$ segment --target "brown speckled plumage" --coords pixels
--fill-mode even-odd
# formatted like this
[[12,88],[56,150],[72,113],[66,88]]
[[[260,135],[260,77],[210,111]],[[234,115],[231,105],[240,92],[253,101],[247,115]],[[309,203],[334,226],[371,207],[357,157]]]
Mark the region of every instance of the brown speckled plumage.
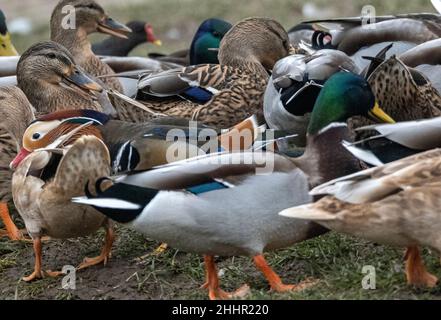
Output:
[[[441,116],[441,97],[438,92],[423,75],[407,67],[397,57],[392,57],[381,64],[370,76],[368,80],[375,96],[381,108],[396,121],[405,121],[431,118]],[[374,124],[371,120],[355,117],[348,122],[352,128],[356,128],[367,125]],[[362,138],[362,136],[356,138]]]
[[269,76],[267,70],[271,70],[277,60],[288,55],[290,47],[288,37],[285,30],[274,20],[259,18],[251,18],[240,22],[229,31],[222,40],[219,55],[220,65],[206,65],[192,66],[176,71],[178,82],[183,80],[189,83],[193,83],[214,93],[213,98],[205,104],[193,103],[172,95],[164,100],[149,96],[143,98],[144,104],[154,111],[168,115],[183,117],[200,121],[208,125],[213,125],[227,128],[253,114],[263,117],[263,96]]

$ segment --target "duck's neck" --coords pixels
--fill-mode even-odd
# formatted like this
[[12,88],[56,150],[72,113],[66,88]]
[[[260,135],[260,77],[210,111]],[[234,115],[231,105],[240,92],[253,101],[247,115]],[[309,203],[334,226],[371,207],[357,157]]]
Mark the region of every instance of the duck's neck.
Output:
[[269,74],[267,70],[263,66],[255,57],[251,56],[244,58],[240,56],[223,56],[220,60],[220,64],[225,65],[241,70],[245,70],[257,75],[263,76],[269,78]]
[[62,45],[68,49],[70,53],[74,56],[76,62],[82,65],[82,61],[89,59],[94,56],[91,46],[91,44],[88,38],[88,34],[86,30],[81,27],[76,28],[78,29],[64,29],[61,31],[52,29],[51,40],[58,43]]
[[342,146],[342,140],[350,140],[350,134],[346,123],[333,123],[316,134],[307,136],[307,146],[304,155],[299,158],[293,160],[299,167],[303,171],[308,175],[311,187],[317,186],[331,180],[357,172],[361,169],[360,161]]

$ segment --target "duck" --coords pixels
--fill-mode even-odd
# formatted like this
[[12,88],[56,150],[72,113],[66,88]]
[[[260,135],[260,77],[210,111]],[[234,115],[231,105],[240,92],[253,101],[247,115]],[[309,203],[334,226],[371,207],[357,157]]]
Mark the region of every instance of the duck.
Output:
[[[250,152],[216,153],[172,163],[145,171],[129,173],[110,180],[106,176],[96,182],[97,194],[92,194],[86,186],[86,196],[72,199],[74,203],[92,206],[106,216],[154,239],[165,242],[180,250],[204,255],[207,281],[204,286],[209,292],[209,299],[222,299],[242,297],[250,290],[246,285],[231,294],[220,289],[214,256],[250,256],[269,282],[272,290],[279,292],[303,289],[308,286],[308,282],[291,285],[285,284],[267,263],[263,255],[264,251],[279,249],[321,234],[327,231],[305,221],[301,223],[279,217],[277,211],[290,203],[303,204],[313,201],[308,192],[310,187],[348,173],[360,170],[359,163],[342,146],[340,142],[348,128],[342,122],[354,114],[377,115],[388,120],[375,103],[375,99],[365,79],[352,73],[342,72],[334,75],[326,83],[316,103],[308,131],[309,135],[307,150],[301,158],[292,158],[273,152]],[[342,87],[351,89],[346,96]]]
[[[367,77],[375,96],[384,110],[388,114],[398,122],[432,118],[441,116],[441,97],[440,93],[425,74],[415,68],[411,68],[404,64],[402,60],[396,55],[384,60],[384,54],[390,46],[388,46],[381,51],[373,60],[368,70]],[[350,120],[350,125],[353,129],[374,124],[366,119],[355,117]],[[369,132],[364,131],[360,131],[354,135],[354,140],[361,140],[370,136]]]
[[14,204],[23,220],[27,231],[32,239],[35,257],[34,270],[30,275],[22,278],[23,281],[28,282],[46,277],[56,277],[62,275],[61,271],[45,271],[42,267],[42,236],[48,236],[54,239],[64,239],[82,237],[90,235],[102,228],[106,230],[104,246],[99,256],[92,258],[85,258],[77,269],[80,270],[102,263],[106,264],[110,256],[112,246],[115,237],[113,224],[107,219],[91,208],[74,204],[69,200],[73,196],[79,196],[83,194],[84,184],[89,181],[93,184],[97,177],[110,173],[110,158],[107,149],[101,140],[93,136],[82,136],[73,143],[69,148],[47,151],[42,150],[34,152],[26,157],[18,166],[14,172],[12,179],[12,192]]
[[[50,22],[51,40],[60,44],[67,48],[79,65],[88,73],[95,77],[102,75],[108,75],[113,73],[112,69],[104,63],[93,53],[90,41],[87,39],[88,35],[97,32],[103,33],[126,39],[131,30],[126,26],[110,17],[108,15],[102,7],[93,0],[60,0],[54,9],[51,16]],[[62,27],[66,14],[63,9],[67,5],[73,6],[75,9],[76,24],[75,28],[64,28]],[[106,78],[101,79],[108,88],[121,92],[123,91],[123,87],[117,78]]]
[[[23,160],[32,153],[50,146],[66,135],[73,134],[71,138],[65,140],[60,146],[68,146],[81,136],[88,135],[95,136],[101,140],[109,151],[112,168],[112,173],[117,174],[126,171],[135,171],[146,170],[159,165],[188,158],[221,149],[230,151],[237,150],[250,149],[261,131],[254,116],[247,119],[227,130],[222,130],[192,123],[185,119],[173,118],[159,118],[140,124],[111,119],[110,115],[89,109],[73,109],[54,112],[40,116],[29,124],[22,135],[22,147],[10,165],[12,169],[16,169]],[[215,148],[210,145],[211,139],[215,142]]]
[[122,38],[118,38],[111,36],[104,40],[100,42],[94,43],[92,45],[92,50],[95,55],[110,56],[116,56],[123,57],[128,56],[131,51],[139,45],[145,43],[151,43],[157,46],[161,46],[162,42],[155,35],[152,25],[146,22],[142,21],[130,21],[125,25],[133,32],[127,35],[127,39]]
[[286,32],[280,24],[274,20],[263,18],[248,18],[238,23],[229,30],[222,40],[218,56],[220,64],[209,64],[193,66],[140,76],[137,99],[150,109],[163,114],[197,120],[211,126],[229,127],[253,114],[257,115],[260,121],[263,117],[263,97],[269,76],[268,71],[272,69],[276,62],[289,54],[290,48],[289,40]]
[[102,85],[98,83],[78,65],[68,50],[58,43],[51,41],[43,41],[35,44],[26,50],[20,58],[17,68],[17,80],[18,86],[25,94],[38,113],[48,113],[56,111],[75,108],[80,109],[91,109],[101,111],[114,116],[116,113],[114,108],[107,96]]
[[441,254],[441,245],[439,239],[440,218],[439,214],[440,198],[439,166],[441,159],[441,149],[434,149],[429,151],[398,160],[385,165],[373,168],[340,178],[317,187],[310,192],[311,196],[321,196],[320,200],[314,203],[287,209],[280,212],[280,216],[292,218],[296,221],[301,220],[314,221],[333,230],[369,240],[377,243],[399,247],[406,247],[406,276],[408,284],[416,286],[434,287],[439,279],[427,271],[421,258],[419,250],[419,246],[427,246]]
[[2,10],[0,8],[0,56],[15,56],[19,55],[13,44],[11,40],[11,37],[8,31],[7,25],[6,22],[6,18]]
[[155,55],[149,55],[149,56],[161,61],[165,61],[180,64],[184,66],[203,64],[219,64],[218,55],[218,51],[222,40],[225,35],[232,27],[231,23],[219,18],[211,18],[203,21],[198,28],[191,43],[189,50],[179,51],[170,55],[161,56]]
[[26,129],[27,124],[34,120],[34,111],[25,95],[18,87],[11,86],[9,87],[0,87],[0,98],[1,102],[0,115],[0,193],[0,216],[6,230],[0,230],[0,236],[4,236],[14,241],[22,240],[26,240],[22,231],[17,228],[9,213],[8,204],[12,199],[11,187],[12,171],[8,170],[8,165],[14,158],[16,154],[21,148],[21,139],[17,138],[23,136]]
[[[415,46],[431,40],[438,39],[441,35],[440,23],[441,19],[439,14],[426,13],[414,13],[406,14],[385,16],[341,18],[310,21],[303,22],[300,26],[293,27],[290,31],[290,37],[295,41],[302,40],[311,45],[313,49],[337,49],[342,51],[352,57],[357,65],[361,68],[367,67],[368,62],[362,57],[367,56],[373,56],[384,47],[392,43],[394,44],[392,50],[388,52],[387,58],[393,55],[399,55]],[[305,29],[307,31],[306,36],[300,37],[300,32],[305,33]],[[298,42],[294,42],[293,45],[298,45]]]
[[346,70],[357,74],[361,71],[350,58],[344,53],[338,50],[328,49],[324,49],[308,55],[297,54],[291,55],[280,60],[275,64],[265,92],[264,101],[264,113],[265,121],[270,128],[276,130],[283,130],[297,135],[292,139],[288,140],[283,140],[278,143],[279,150],[283,152],[293,147],[305,148],[306,144],[306,131],[310,120],[310,116],[314,105],[324,83],[334,74],[342,70]]

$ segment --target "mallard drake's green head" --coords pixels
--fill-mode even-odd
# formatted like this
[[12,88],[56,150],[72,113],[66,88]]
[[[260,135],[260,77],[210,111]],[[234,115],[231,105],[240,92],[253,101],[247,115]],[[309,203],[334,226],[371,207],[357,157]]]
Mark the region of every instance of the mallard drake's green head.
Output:
[[266,18],[248,18],[236,24],[225,36],[222,40],[219,52],[219,60],[221,64],[240,67],[245,61],[259,63],[267,70],[271,70],[276,62],[289,54],[291,47],[288,35],[284,28],[277,21]]
[[10,35],[7,28],[6,22],[6,18],[1,9],[0,11],[0,56],[14,56],[18,55],[18,53],[13,45],[11,41]]
[[318,97],[314,106],[308,130],[309,135],[319,134],[320,130],[335,122],[345,122],[350,118],[354,116],[364,116],[378,122],[394,123],[394,120],[383,111],[379,106],[368,82],[362,76],[347,72],[340,72],[335,74],[327,80]]
[[[127,26],[111,18],[99,4],[92,0],[61,0],[55,8],[51,17],[51,39],[55,40],[65,32],[61,31],[72,29],[77,32],[85,32],[87,34],[98,32],[108,34],[122,38],[127,38],[127,35],[132,31]],[[74,22],[75,26],[68,24]],[[71,19],[68,14],[72,14]],[[71,20],[75,18],[75,22]],[[70,8],[75,10],[70,11]]]
[[231,29],[232,25],[224,20],[212,18],[204,21],[200,26],[193,39],[190,50],[190,64],[192,65],[209,63],[214,64],[218,64],[218,54],[221,41],[227,32]]

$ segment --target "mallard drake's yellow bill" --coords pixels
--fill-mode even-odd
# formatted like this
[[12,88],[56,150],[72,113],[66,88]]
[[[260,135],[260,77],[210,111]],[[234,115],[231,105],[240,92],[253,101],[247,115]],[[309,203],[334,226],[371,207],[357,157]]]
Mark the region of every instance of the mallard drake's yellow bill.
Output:
[[396,123],[388,114],[381,109],[377,102],[376,102],[374,106],[368,113],[369,116],[374,120],[379,122],[390,123]]
[[108,34],[114,36],[121,38],[127,39],[128,38],[128,34],[132,32],[130,28],[123,24],[115,20],[110,17],[106,17],[100,22],[98,24],[97,30],[102,33]]
[[18,56],[18,52],[17,51],[13,45],[9,33],[3,34],[0,33],[0,56]]

